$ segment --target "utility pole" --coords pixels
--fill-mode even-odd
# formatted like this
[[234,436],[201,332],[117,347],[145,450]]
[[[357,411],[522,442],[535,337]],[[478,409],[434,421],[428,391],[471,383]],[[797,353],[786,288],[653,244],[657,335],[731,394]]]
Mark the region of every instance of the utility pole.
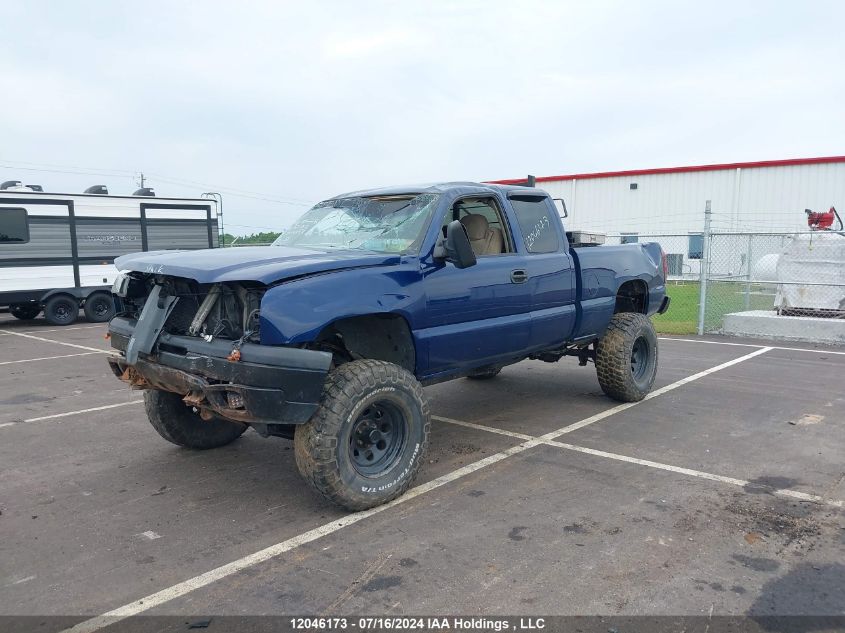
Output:
[[143,189],[145,185],[145,177],[143,173],[144,172],[140,172],[139,179],[139,187]]
[[703,335],[705,328],[706,307],[707,293],[707,285],[709,272],[711,217],[711,201],[707,200],[705,206],[705,217],[702,250],[702,255],[700,261],[700,290],[699,303],[698,326],[697,331],[699,335]]

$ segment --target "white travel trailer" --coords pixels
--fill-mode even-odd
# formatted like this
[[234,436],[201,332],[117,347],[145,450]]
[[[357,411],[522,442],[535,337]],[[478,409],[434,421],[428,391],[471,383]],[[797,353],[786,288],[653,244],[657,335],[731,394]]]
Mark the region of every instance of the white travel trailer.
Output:
[[218,246],[218,205],[214,199],[155,198],[152,188],[140,189],[132,196],[110,196],[104,186],[91,187],[83,194],[44,193],[39,186],[24,186],[15,180],[0,184],[0,307],[8,307],[12,315],[20,319],[33,319],[43,311],[47,321],[55,325],[68,325],[76,320],[81,306],[88,321],[103,322],[112,317],[114,310],[110,289],[117,272],[113,263],[116,257],[129,253],[152,250],[212,248]]

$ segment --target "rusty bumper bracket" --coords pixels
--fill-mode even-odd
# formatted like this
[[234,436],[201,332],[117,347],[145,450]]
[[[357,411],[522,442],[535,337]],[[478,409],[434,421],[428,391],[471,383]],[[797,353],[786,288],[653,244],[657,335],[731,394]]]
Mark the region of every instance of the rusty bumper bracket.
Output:
[[303,414],[296,410],[303,407],[291,407],[285,405],[301,403],[287,403],[284,390],[232,384],[211,384],[202,378],[183,371],[139,358],[134,365],[128,365],[126,359],[120,356],[109,356],[108,361],[113,373],[133,389],[156,389],[181,394],[187,405],[195,406],[202,412],[208,412],[235,421],[247,423],[296,423],[289,418],[301,418]]

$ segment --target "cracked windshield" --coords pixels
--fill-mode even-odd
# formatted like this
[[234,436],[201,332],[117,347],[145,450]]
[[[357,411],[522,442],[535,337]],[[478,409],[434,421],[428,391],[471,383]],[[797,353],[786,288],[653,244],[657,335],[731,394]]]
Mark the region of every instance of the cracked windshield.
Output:
[[292,227],[273,242],[273,246],[289,246],[369,250],[379,252],[402,253],[414,252],[418,249],[437,203],[438,196],[434,194],[346,198],[327,200],[316,205],[303,215]]

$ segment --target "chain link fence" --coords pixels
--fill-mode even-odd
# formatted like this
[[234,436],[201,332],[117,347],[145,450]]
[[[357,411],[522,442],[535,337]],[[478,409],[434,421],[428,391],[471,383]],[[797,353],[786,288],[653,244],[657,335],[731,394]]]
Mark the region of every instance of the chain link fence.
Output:
[[724,314],[752,310],[769,310],[783,316],[795,316],[845,319],[845,235],[832,231],[813,231],[797,233],[714,233],[709,236],[709,249],[706,262],[707,280],[703,328],[706,333],[721,329]]
[[680,334],[721,332],[725,314],[758,310],[786,316],[845,319],[845,234],[832,231],[766,233],[706,232],[675,234],[609,234],[605,243],[658,242],[667,255],[669,276],[666,289],[672,300],[669,312],[655,317],[655,325],[660,332]]

